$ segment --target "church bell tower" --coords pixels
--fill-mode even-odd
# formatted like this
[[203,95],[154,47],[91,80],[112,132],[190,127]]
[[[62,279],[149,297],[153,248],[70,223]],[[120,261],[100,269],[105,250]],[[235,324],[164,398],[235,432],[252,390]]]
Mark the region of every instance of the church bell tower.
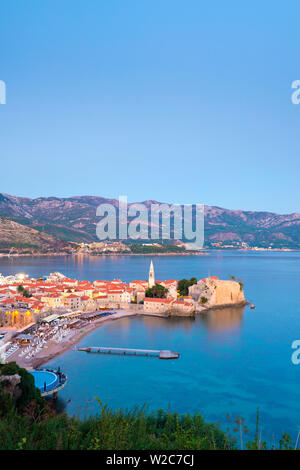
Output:
[[152,260],[151,260],[149,272],[148,284],[149,288],[153,287],[155,284],[154,269]]

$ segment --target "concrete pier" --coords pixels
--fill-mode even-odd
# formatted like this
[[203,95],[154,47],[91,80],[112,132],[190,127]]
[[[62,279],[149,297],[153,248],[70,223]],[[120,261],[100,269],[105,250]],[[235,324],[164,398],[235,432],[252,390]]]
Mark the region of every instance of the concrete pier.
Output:
[[79,348],[76,350],[90,353],[111,354],[121,355],[140,356],[148,356],[157,357],[161,359],[179,359],[179,353],[168,350],[152,350],[142,349],[124,348],[106,347],[92,346],[94,347]]

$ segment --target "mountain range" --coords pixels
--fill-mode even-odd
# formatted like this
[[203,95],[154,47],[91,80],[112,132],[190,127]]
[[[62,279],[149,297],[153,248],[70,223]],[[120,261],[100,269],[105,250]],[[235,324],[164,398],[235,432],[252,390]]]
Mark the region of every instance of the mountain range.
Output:
[[[0,193],[0,247],[24,244],[28,244],[28,240],[32,239],[37,246],[45,244],[54,249],[65,246],[66,242],[83,242],[90,243],[98,240],[96,234],[96,224],[100,219],[96,215],[96,208],[103,203],[109,203],[118,209],[118,200],[94,196],[76,196],[67,198],[49,197],[41,197],[34,199]],[[300,248],[300,213],[295,213],[282,215],[274,213],[237,210],[231,210],[213,206],[205,206],[205,246],[209,247],[214,246],[234,245],[239,246],[243,243],[249,246],[284,248]],[[7,228],[8,220],[19,225],[10,225],[11,233],[18,232],[18,236],[10,236]],[[148,207],[158,201],[142,201]]]

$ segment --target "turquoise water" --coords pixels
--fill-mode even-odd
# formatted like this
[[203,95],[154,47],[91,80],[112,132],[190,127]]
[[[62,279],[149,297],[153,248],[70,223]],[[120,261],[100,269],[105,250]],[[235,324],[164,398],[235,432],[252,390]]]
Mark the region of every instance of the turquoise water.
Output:
[[[264,436],[270,439],[284,431],[297,434],[300,423],[299,385],[300,367],[291,363],[291,343],[300,336],[300,253],[261,252],[257,253],[235,252],[214,252],[207,256],[191,256],[181,257],[169,256],[153,257],[156,279],[178,278],[195,276],[201,278],[210,274],[225,278],[232,274],[244,281],[245,294],[248,300],[256,305],[256,309],[230,309],[215,311],[192,320],[188,319],[134,318],[108,323],[81,340],[79,345],[92,346],[96,345],[176,350],[182,354],[178,360],[164,361],[155,358],[91,355],[81,352],[69,351],[46,365],[55,368],[59,366],[68,376],[68,384],[60,393],[60,397],[65,403],[67,413],[84,414],[97,413],[99,404],[94,400],[95,395],[113,407],[130,407],[147,403],[150,408],[168,408],[180,412],[200,411],[209,420],[220,421],[223,427],[227,426],[226,414],[242,416],[249,428],[255,429],[256,407],[260,408]],[[151,257],[143,256],[126,257],[78,258],[73,257],[0,259],[0,271],[5,274],[23,271],[33,276],[38,276],[61,270],[67,276],[90,280],[119,278],[125,281],[146,278]]]

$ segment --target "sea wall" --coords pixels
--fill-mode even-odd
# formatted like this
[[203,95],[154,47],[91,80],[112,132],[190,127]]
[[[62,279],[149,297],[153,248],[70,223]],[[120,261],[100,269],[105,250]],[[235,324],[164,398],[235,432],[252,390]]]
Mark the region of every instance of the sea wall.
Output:
[[168,316],[185,317],[194,317],[195,315],[195,309],[193,306],[193,308],[186,310],[175,308],[171,308],[168,312]]

